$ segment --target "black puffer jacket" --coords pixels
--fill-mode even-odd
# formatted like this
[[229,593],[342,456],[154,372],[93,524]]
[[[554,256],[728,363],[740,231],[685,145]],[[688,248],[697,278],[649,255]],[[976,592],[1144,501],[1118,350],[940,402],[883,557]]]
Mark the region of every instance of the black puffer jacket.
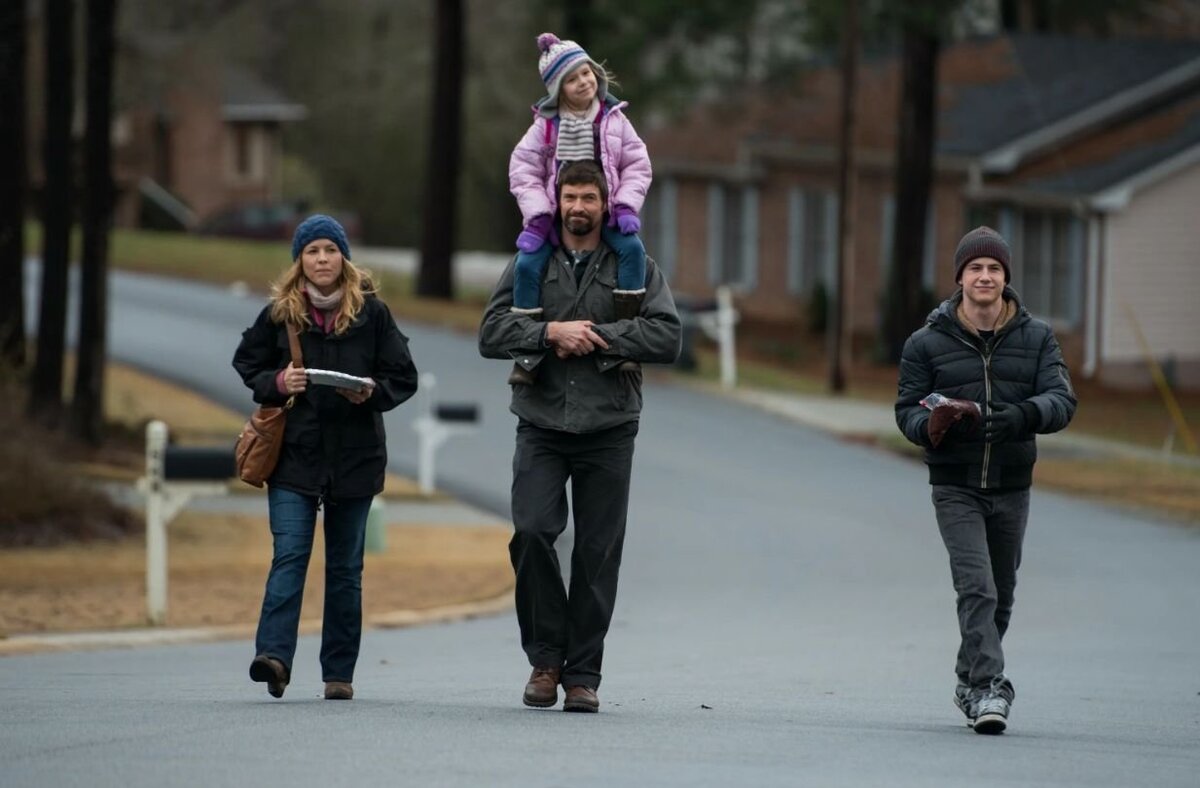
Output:
[[[1003,296],[1017,312],[987,341],[963,326],[956,315],[963,296],[960,290],[931,313],[925,326],[910,336],[903,348],[895,413],[898,426],[909,440],[924,447],[932,484],[953,484],[984,489],[1020,489],[1030,486],[1037,454],[1034,433],[1053,433],[1066,427],[1075,413],[1076,399],[1058,343],[1048,323],[1030,316],[1013,289],[1006,287]],[[930,412],[919,403],[930,392],[977,402],[986,416],[987,402],[1030,403],[1036,411],[1036,425],[1026,434],[1006,443],[986,443],[981,429],[951,431],[937,449],[931,448],[927,427]]]
[[[310,384],[304,394],[298,396],[288,415],[280,460],[268,484],[306,494],[341,498],[364,497],[379,493],[383,488],[387,454],[382,414],[411,397],[417,389],[417,372],[409,353],[406,338],[398,329],[385,303],[374,296],[367,296],[363,310],[344,334],[325,333],[315,325],[299,332],[304,364],[307,368],[332,370],[374,378],[376,385],[369,400],[357,406],[330,387]],[[232,364],[252,392],[255,403],[279,405],[287,400],[276,388],[276,375],[291,361],[286,327],[271,321],[269,304],[243,334]]]

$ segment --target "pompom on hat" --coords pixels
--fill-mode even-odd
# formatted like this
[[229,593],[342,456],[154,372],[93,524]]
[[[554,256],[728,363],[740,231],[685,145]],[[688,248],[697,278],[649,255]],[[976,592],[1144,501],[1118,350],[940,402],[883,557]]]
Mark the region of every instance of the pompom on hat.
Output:
[[591,66],[597,82],[597,96],[602,102],[607,94],[607,80],[604,69],[592,59],[580,45],[570,40],[561,40],[552,33],[546,32],[537,36],[537,43],[540,54],[538,64],[539,72],[547,91],[547,96],[537,103],[540,108],[548,108],[557,106],[561,86],[564,79],[580,65],[587,64]]
[[329,216],[321,214],[313,214],[298,225],[294,233],[292,245],[292,260],[299,258],[304,248],[314,240],[325,239],[332,241],[338,248],[346,260],[351,260],[351,255],[347,235],[342,225],[335,219]]
[[955,254],[955,283],[960,282],[964,267],[972,260],[985,257],[994,259],[1001,263],[1005,273],[1005,283],[1010,285],[1012,280],[1010,247],[1007,242],[998,232],[987,226],[980,226],[966,233],[959,242]]

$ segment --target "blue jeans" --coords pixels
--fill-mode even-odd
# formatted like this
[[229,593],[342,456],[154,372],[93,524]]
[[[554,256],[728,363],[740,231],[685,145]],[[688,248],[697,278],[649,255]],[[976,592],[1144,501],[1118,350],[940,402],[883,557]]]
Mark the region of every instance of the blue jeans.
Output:
[[[646,252],[638,234],[624,235],[617,230],[606,225],[602,228],[602,239],[618,257],[618,290],[638,291],[645,288],[646,270]],[[520,309],[534,309],[541,305],[541,282],[553,249],[550,243],[546,242],[533,253],[519,252],[515,262],[513,300],[514,306]]]
[[[325,589],[320,659],[324,681],[352,681],[361,639],[361,586],[366,520],[372,496],[325,501],[324,529],[326,550]],[[274,554],[265,592],[256,638],[256,654],[274,657],[286,666],[290,674],[296,647],[305,579],[312,550],[317,511],[322,502],[321,498],[271,486],[268,493],[270,524],[274,545]]]

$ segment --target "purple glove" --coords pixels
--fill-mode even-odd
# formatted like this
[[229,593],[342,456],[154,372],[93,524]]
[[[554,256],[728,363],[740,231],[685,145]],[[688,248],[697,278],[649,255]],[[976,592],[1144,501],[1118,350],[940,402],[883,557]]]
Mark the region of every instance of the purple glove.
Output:
[[551,230],[552,220],[550,214],[543,214],[535,217],[528,223],[518,237],[516,243],[517,248],[523,252],[532,253],[538,250],[545,242]]
[[614,214],[618,228],[622,234],[627,235],[637,234],[640,230],[640,220],[637,214],[633,209],[625,205],[619,204],[614,206]]

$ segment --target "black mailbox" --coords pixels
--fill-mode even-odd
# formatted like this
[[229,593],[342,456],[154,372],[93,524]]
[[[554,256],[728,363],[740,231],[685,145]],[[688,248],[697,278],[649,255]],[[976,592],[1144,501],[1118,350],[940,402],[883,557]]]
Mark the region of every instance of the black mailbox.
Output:
[[236,476],[235,460],[233,447],[191,447],[167,446],[164,453],[164,479],[169,480],[215,480],[228,479]]
[[472,423],[479,421],[478,405],[473,403],[438,403],[434,410],[434,416],[437,420],[445,422]]

